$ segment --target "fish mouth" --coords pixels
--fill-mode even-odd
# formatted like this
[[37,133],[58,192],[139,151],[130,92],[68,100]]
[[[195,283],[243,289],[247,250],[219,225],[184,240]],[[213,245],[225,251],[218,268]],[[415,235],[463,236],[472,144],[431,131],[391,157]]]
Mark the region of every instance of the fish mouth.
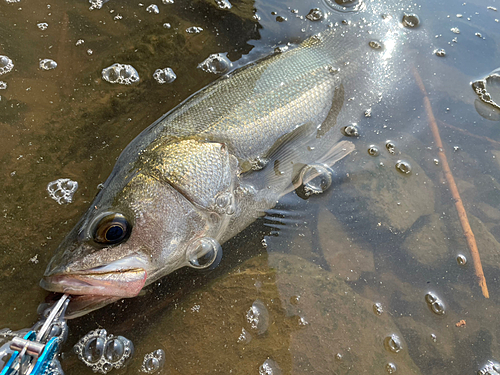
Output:
[[[86,270],[70,272],[55,272],[44,276],[40,282],[40,286],[48,291],[78,295],[89,295],[122,298],[129,298],[137,296],[146,283],[147,275],[145,268],[140,267],[142,262],[137,262],[137,258],[131,265],[130,259],[125,258],[111,263],[109,265],[101,266]],[[122,267],[127,264],[128,268]]]
[[41,287],[49,291],[79,295],[91,295],[128,298],[137,296],[145,284],[147,276],[146,271],[142,268],[135,268],[126,270],[103,272],[73,273],[71,274],[56,274],[48,276],[44,276],[40,283]]

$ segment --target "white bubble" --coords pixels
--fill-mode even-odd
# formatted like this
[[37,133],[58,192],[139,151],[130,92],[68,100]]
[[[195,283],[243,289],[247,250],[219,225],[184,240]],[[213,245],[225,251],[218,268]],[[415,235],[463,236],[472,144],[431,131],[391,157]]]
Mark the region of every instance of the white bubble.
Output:
[[91,5],[89,8],[89,10],[100,9],[102,8],[103,4],[110,0],[89,0],[89,2]]
[[47,24],[49,23],[42,22],[40,23],[38,23],[37,26],[39,29],[43,31],[47,29],[49,25]]
[[159,9],[157,5],[153,4],[152,4],[150,5],[146,8],[147,13],[148,12],[154,14],[159,14]]
[[54,60],[50,59],[44,59],[40,61],[39,65],[40,69],[45,70],[52,70],[56,68],[57,67],[57,63]]
[[19,0],[5,0],[7,4],[8,3],[9,4],[18,3],[21,1]]
[[170,83],[174,81],[177,78],[175,73],[174,72],[171,68],[168,67],[163,69],[158,69],[154,72],[153,77],[159,84]]
[[259,375],[281,375],[282,371],[278,364],[273,360],[269,358],[269,359],[265,360],[263,364],[259,367]]
[[174,4],[174,0],[162,0],[162,3],[165,4]]
[[247,344],[252,340],[252,336],[248,331],[243,328],[242,327],[242,331],[237,341],[239,343],[243,343]]
[[186,32],[190,34],[198,34],[202,32],[203,30],[203,28],[195,26],[191,26],[186,29]]
[[230,0],[215,0],[216,3],[219,8],[223,10],[228,10],[232,8],[232,4],[228,1]]
[[75,44],[77,46],[81,45],[85,42],[84,41],[83,39],[79,39]]
[[231,61],[222,53],[218,53],[216,54],[212,54],[206,59],[197,66],[205,72],[216,74],[224,73],[228,71],[232,65]]
[[103,80],[111,83],[115,83],[128,85],[139,81],[139,76],[137,71],[131,65],[116,63],[102,70],[102,76]]
[[12,61],[9,57],[2,55],[0,55],[0,76],[9,72],[13,69],[14,65]]
[[59,179],[55,181],[50,182],[47,186],[47,190],[51,198],[57,201],[60,205],[67,204],[72,202],[73,196],[76,191],[78,187],[78,183],[66,178],[62,178],[64,179]]
[[247,310],[246,318],[252,329],[254,329],[259,335],[265,333],[269,326],[269,312],[265,306],[260,300],[256,300],[252,305],[248,311]]
[[171,28],[171,24],[169,23],[163,23],[163,27],[167,29],[170,29]]
[[7,83],[3,81],[0,81],[0,90],[3,90],[7,88]]

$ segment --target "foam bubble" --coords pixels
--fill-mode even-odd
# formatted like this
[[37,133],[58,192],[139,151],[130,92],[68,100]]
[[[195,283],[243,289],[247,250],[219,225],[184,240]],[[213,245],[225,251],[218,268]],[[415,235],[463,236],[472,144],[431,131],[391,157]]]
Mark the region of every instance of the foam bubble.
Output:
[[129,85],[135,83],[139,81],[139,76],[137,71],[131,65],[116,63],[102,70],[102,76],[103,80],[111,83],[115,83]]
[[159,14],[160,11],[159,10],[158,6],[154,4],[149,5],[146,9],[147,12],[154,14]]
[[185,31],[190,34],[198,34],[202,32],[203,30],[203,28],[195,26],[190,26],[192,27],[188,27]]
[[177,77],[173,70],[169,67],[162,69],[158,69],[154,72],[153,77],[159,84],[170,83],[174,81]]
[[14,65],[12,61],[9,57],[2,55],[0,55],[0,76],[9,72],[13,69]]
[[72,202],[73,196],[76,191],[78,187],[78,183],[67,178],[63,178],[50,182],[47,186],[47,190],[51,198],[55,200],[58,204],[62,205],[63,204],[67,204]]
[[88,366],[95,372],[105,374],[114,368],[118,369],[124,367],[133,354],[134,347],[131,341],[122,336],[115,336],[111,334],[108,335],[106,329],[98,329],[90,332],[78,341],[78,343],[74,346],[74,350],[80,360]]
[[232,65],[231,61],[227,58],[225,54],[219,53],[215,54],[212,54],[206,59],[197,66],[205,72],[215,74],[220,74],[224,73],[228,71]]
[[273,360],[269,358],[259,367],[259,375],[281,375],[282,371],[278,364]]
[[150,374],[158,372],[164,365],[165,361],[165,353],[162,349],[158,349],[154,351],[145,355],[141,368],[141,372]]
[[49,26],[48,23],[42,22],[40,23],[38,23],[37,26],[40,30],[45,31],[48,27]]
[[3,81],[0,81],[0,90],[3,90],[7,88],[7,83]]
[[215,0],[216,3],[219,8],[223,10],[228,10],[232,8],[232,4],[227,0]]
[[40,61],[39,64],[40,69],[45,70],[52,70],[56,68],[57,67],[57,63],[54,60],[50,59],[44,59]]
[[269,312],[265,306],[260,300],[256,300],[247,312],[246,317],[247,320],[250,324],[252,329],[254,329],[259,335],[264,333],[267,331],[269,324]]

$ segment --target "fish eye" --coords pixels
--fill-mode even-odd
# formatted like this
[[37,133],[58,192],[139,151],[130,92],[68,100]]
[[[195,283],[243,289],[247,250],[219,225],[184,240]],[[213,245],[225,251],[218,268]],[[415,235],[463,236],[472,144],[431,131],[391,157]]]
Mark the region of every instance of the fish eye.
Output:
[[100,219],[95,227],[93,234],[94,241],[99,244],[108,245],[113,245],[118,244],[126,240],[129,236],[132,228],[130,224],[127,220],[122,214],[116,213],[111,213],[113,214],[108,214]]

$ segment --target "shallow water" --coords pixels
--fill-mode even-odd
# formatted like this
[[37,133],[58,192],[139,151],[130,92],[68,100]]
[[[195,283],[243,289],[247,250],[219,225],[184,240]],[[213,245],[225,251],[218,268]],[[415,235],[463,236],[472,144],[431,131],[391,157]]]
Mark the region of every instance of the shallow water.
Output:
[[[75,356],[71,347],[88,332],[99,327],[132,340],[136,351],[125,372],[137,373],[146,354],[160,348],[166,352],[163,373],[255,373],[279,366],[283,373],[386,374],[394,366],[403,374],[475,373],[489,360],[500,361],[498,288],[500,243],[500,127],[493,107],[478,101],[469,83],[484,78],[498,67],[499,16],[496,1],[475,1],[462,4],[422,2],[410,8],[422,21],[408,42],[414,42],[414,54],[389,57],[389,62],[412,58],[423,81],[436,118],[446,154],[479,247],[490,298],[483,298],[430,128],[422,94],[411,74],[404,76],[391,96],[374,105],[358,122],[360,138],[352,138],[357,151],[335,166],[333,184],[326,193],[303,200],[293,193],[284,199],[266,220],[258,221],[224,246],[224,262],[211,274],[184,269],[154,284],[143,296],[121,301],[69,323],[70,333],[61,363],[67,374],[92,374]],[[1,192],[0,259],[0,327],[19,329],[31,326],[37,319],[36,308],[48,294],[37,285],[56,247],[86,209],[111,170],[120,152],[140,131],[191,94],[219,77],[196,67],[212,53],[226,53],[235,68],[272,52],[276,47],[299,41],[353,15],[330,9],[322,1],[232,1],[232,9],[222,10],[212,1],[175,1],[174,5],[157,2],[159,13],[147,11],[149,3],[108,1],[101,9],[89,10],[90,3],[57,1],[32,3],[0,1],[0,54],[11,58],[15,68],[0,77],[8,86],[0,91]],[[139,73],[139,83],[128,85],[111,84],[101,79],[101,71],[114,63],[129,64]],[[46,191],[48,183],[65,177],[79,184],[70,204],[60,205]],[[159,84],[153,77],[155,70],[170,67],[178,77],[171,83]],[[318,22],[304,16],[318,6],[327,16]],[[405,175],[395,168],[400,159],[410,164],[412,173]],[[50,70],[40,69],[40,60],[53,59],[58,66]],[[392,17],[402,17],[402,9],[391,7]],[[467,258],[464,266],[456,261],[460,253]],[[192,26],[204,29],[198,33],[185,32]],[[360,12],[367,20],[380,15]],[[427,294],[434,294],[442,303],[437,305]],[[445,56],[436,56],[435,50],[445,49]],[[498,93],[489,79],[491,95]],[[385,147],[389,139],[395,148]]]

